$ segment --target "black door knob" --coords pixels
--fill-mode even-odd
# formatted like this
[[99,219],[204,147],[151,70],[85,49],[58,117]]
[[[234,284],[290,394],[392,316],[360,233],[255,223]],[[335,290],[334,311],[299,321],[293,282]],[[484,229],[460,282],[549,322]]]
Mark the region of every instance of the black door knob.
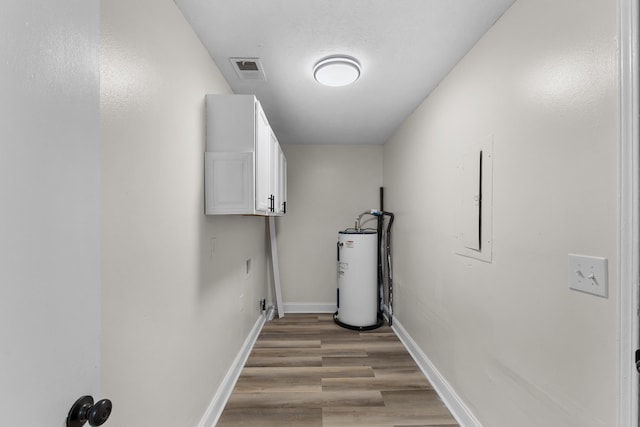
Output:
[[69,427],[81,427],[88,421],[90,426],[100,426],[106,422],[110,415],[112,410],[112,404],[110,400],[106,399],[101,400],[94,404],[93,396],[83,396],[76,401],[68,414],[66,426]]
[[110,400],[106,399],[102,399],[93,405],[90,409],[88,413],[88,421],[91,426],[100,426],[106,422],[110,415],[112,408],[112,404]]

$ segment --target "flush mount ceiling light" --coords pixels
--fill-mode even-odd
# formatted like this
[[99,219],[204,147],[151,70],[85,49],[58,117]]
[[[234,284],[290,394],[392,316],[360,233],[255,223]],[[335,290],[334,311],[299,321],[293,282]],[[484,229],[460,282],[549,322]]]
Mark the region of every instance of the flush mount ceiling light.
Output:
[[313,72],[315,80],[324,85],[333,87],[346,86],[356,81],[360,75],[360,64],[355,59],[344,56],[333,56],[322,60],[315,65]]

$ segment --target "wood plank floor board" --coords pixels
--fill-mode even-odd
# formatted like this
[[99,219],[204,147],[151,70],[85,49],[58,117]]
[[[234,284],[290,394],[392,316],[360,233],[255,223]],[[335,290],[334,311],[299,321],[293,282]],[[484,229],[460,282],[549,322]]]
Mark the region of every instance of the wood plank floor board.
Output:
[[269,379],[265,378],[255,379],[246,379],[241,376],[234,388],[234,392],[243,393],[264,393],[287,392],[318,392],[322,391],[321,378],[277,378]]
[[248,408],[301,408],[305,407],[309,408],[348,407],[362,407],[385,406],[380,391],[346,391],[324,392],[319,391],[317,392],[290,392],[268,393],[233,393],[225,409]]
[[362,366],[360,365],[370,366],[373,368],[383,368],[389,366],[402,366],[411,367],[416,366],[415,362],[408,353],[400,355],[395,353],[393,356],[384,356],[368,354],[367,356],[360,357],[346,356],[348,357],[334,356],[322,356],[322,361],[324,366]]
[[439,406],[446,409],[446,407],[433,388],[428,390],[416,390],[382,391],[381,393],[386,406],[403,407],[411,408],[425,406]]
[[360,338],[362,347],[368,351],[374,353],[388,354],[389,353],[402,353],[406,351],[404,345],[396,339],[394,340],[389,339],[377,340],[364,340]]
[[223,416],[217,426],[236,427],[245,427],[249,426],[262,427],[322,427],[322,408],[240,408],[236,409],[225,409]]
[[261,339],[255,343],[254,348],[317,348],[321,348],[321,340],[283,340],[280,338],[276,339]]
[[[335,348],[337,347],[329,348],[287,348],[287,353],[291,356],[325,356],[348,357],[367,357],[366,351],[356,346],[345,347]],[[257,348],[252,351],[252,354],[256,356],[276,357],[283,355],[283,349],[273,348]]]
[[392,410],[386,407],[378,408],[349,408],[342,407],[338,408],[323,408],[323,427],[390,427],[398,425],[409,425],[424,424],[429,426],[436,425],[440,425],[457,426],[455,419],[448,412],[444,413],[434,413],[427,409],[419,408],[409,411],[404,408]]
[[240,408],[238,409],[225,409],[224,413],[217,426],[237,427],[322,427],[322,408]]
[[389,377],[397,375],[421,375],[422,371],[414,364],[413,366],[398,366],[386,367],[388,366],[380,367],[372,367],[372,370],[376,377],[382,378],[383,377]]
[[321,367],[245,367],[241,374],[241,378],[248,380],[260,378],[289,378],[293,379],[302,377],[318,379],[327,378],[374,377],[374,371],[370,366],[347,367],[319,366]]
[[286,366],[297,367],[318,367],[323,366],[323,361],[322,356],[300,356],[296,357],[260,356],[250,356],[244,366],[251,367],[282,367]]
[[458,425],[393,331],[386,325],[373,331],[360,332],[338,327],[330,314],[289,314],[284,317],[265,324],[218,422],[218,427],[285,427],[289,426],[312,427],[366,426],[371,427],[450,427]]
[[424,377],[420,379],[417,374],[411,375],[396,375],[383,378],[378,377],[370,378],[322,378],[322,391],[331,391],[348,390],[352,391],[361,390],[382,390],[386,391],[393,390],[410,390],[431,389],[432,387],[428,381]]
[[439,425],[457,426],[455,419],[449,414],[430,413],[429,411],[418,408],[412,411],[402,410],[390,410],[386,408],[323,408],[322,413],[322,423],[323,427],[391,427],[399,425],[411,425],[422,424],[430,426]]

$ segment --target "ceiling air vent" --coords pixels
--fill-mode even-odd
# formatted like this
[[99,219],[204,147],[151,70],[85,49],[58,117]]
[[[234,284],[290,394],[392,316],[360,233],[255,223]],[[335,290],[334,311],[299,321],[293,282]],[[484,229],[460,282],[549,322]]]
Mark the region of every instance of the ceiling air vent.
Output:
[[230,61],[239,79],[244,80],[267,80],[261,63],[259,58],[236,58],[229,58]]

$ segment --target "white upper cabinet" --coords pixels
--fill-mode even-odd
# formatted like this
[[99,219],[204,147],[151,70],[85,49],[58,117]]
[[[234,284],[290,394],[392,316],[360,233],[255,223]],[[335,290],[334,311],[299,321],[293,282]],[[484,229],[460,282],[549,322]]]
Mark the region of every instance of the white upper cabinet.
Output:
[[271,128],[259,102],[253,95],[206,95],[207,137],[205,159],[205,211],[206,215],[231,214],[280,215],[285,214],[286,200],[286,172],[281,169],[286,167],[286,161],[276,137]]

